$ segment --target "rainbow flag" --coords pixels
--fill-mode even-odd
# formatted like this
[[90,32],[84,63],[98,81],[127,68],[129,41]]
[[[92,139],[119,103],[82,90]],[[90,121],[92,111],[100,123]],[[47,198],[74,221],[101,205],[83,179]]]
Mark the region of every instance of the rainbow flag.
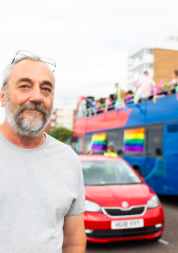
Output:
[[107,137],[106,133],[95,133],[97,134],[93,134],[92,138],[92,142],[91,149],[94,150],[100,151],[108,149],[107,148]]
[[124,146],[123,151],[125,152],[129,152],[142,153],[143,151],[144,146],[145,132],[145,128],[140,128],[138,129],[133,129],[125,130],[124,133]]

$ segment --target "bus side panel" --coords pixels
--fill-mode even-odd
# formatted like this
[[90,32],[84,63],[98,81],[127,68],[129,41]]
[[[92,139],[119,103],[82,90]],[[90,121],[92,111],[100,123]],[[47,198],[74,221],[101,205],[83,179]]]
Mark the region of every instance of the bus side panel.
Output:
[[82,118],[74,120],[74,135],[78,136],[76,135],[81,135],[85,134],[86,130],[86,120],[88,119],[84,118]]
[[146,124],[162,122],[164,122],[178,119],[178,102],[174,93],[173,95],[172,95],[157,99],[157,102],[155,103],[151,100],[147,102],[147,107]]
[[173,122],[175,123],[168,123],[164,124],[164,135],[163,148],[164,164],[163,187],[163,194],[168,195],[172,195],[170,194],[177,195],[178,193],[178,122]]
[[163,163],[162,158],[143,157],[130,157],[124,156],[123,159],[124,159],[133,167],[137,166],[141,169],[142,175],[145,181],[156,193],[161,194],[162,194],[162,179],[163,167]]
[[102,114],[87,118],[87,125],[86,132],[98,131],[115,128],[121,127],[125,126],[131,111],[131,108],[129,108],[127,112],[126,112],[122,110],[111,112],[106,113],[108,114]]
[[146,102],[141,102],[143,103],[137,104],[133,107],[132,108],[131,112],[125,126],[126,127],[141,125],[145,124],[146,112]]

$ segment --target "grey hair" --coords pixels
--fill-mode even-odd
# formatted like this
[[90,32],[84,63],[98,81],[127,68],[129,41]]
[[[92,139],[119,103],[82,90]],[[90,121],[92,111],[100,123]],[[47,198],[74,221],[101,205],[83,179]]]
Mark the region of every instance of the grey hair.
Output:
[[[3,79],[2,86],[5,91],[7,88],[8,80],[11,74],[13,67],[20,62],[24,60],[38,61],[43,63],[50,69],[45,62],[41,60],[38,56],[31,57],[27,56],[14,60],[14,62],[13,63],[8,65],[5,69],[3,73]],[[55,78],[53,72],[50,70],[52,73],[54,78],[54,82],[55,82]]]

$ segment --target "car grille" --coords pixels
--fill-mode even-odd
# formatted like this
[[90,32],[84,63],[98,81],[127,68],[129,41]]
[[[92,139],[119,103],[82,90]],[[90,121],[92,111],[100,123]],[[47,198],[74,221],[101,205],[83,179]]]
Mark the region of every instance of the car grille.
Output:
[[107,215],[112,217],[116,217],[131,216],[142,215],[145,211],[146,206],[145,208],[145,206],[141,206],[139,207],[133,207],[129,209],[112,208],[103,208],[103,212]]
[[112,230],[95,230],[91,233],[86,233],[87,237],[92,238],[98,238],[102,239],[105,238],[110,239],[115,238],[119,238],[134,237],[148,235],[154,234],[160,231],[161,231],[162,227],[156,228],[155,226],[151,226],[151,227],[138,228],[134,229],[130,229]]

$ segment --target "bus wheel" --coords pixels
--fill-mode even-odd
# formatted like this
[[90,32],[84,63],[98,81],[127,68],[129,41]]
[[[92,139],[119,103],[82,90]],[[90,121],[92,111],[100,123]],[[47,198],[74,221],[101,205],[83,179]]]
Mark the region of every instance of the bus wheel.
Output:
[[139,166],[138,165],[134,165],[133,167],[138,174],[142,177],[143,177],[142,172]]

